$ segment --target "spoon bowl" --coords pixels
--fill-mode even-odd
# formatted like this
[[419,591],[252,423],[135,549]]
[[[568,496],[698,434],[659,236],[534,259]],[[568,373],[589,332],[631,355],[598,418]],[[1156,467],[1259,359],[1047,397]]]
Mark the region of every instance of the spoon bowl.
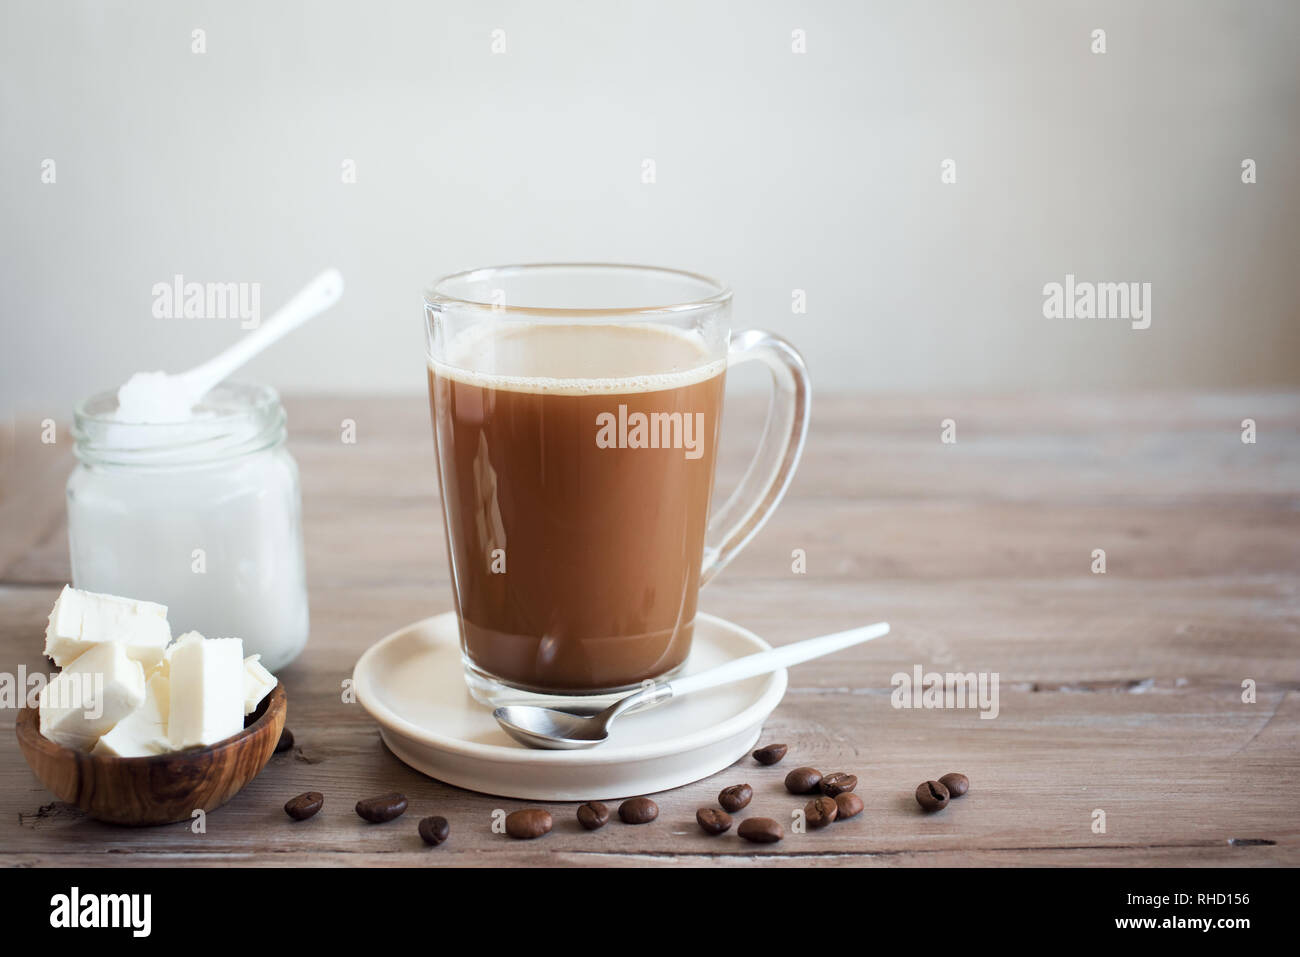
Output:
[[529,747],[556,750],[575,750],[593,747],[608,739],[607,722],[601,718],[603,711],[589,717],[554,709],[527,705],[511,705],[496,708],[492,714],[503,730],[518,742]]

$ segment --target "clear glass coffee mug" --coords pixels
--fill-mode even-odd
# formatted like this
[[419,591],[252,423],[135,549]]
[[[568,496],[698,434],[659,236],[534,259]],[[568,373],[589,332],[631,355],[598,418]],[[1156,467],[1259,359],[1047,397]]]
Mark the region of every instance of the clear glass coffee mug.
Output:
[[[801,357],[787,341],[763,331],[730,332],[731,292],[715,280],[678,270],[609,264],[545,264],[479,269],[438,280],[425,294],[429,392],[451,571],[467,685],[476,699],[486,704],[576,698],[590,706],[649,681],[672,678],[689,655],[699,588],[730,562],[766,521],[785,493],[802,452],[810,411],[810,383]],[[710,516],[726,369],[757,360],[772,371],[773,394],[758,450],[735,492]]]

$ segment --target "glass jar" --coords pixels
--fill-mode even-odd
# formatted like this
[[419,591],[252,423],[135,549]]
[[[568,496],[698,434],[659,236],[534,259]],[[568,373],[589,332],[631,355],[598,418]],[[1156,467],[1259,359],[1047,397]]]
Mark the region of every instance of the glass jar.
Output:
[[223,383],[212,390],[185,423],[135,424],[115,421],[116,393],[94,395],[75,410],[74,435],[78,463],[67,482],[68,527],[73,585],[79,589],[165,603],[174,636],[193,629],[209,637],[243,638],[246,655],[261,654],[263,664],[274,672],[296,658],[308,640],[309,620],[301,526],[301,497],[297,464],[285,448],[286,415],[276,390],[262,385]]

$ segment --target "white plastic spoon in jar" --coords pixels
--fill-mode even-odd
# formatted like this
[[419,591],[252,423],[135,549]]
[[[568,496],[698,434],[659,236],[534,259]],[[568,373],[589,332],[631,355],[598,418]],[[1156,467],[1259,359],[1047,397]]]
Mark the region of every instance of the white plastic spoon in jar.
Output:
[[128,423],[153,424],[181,422],[189,418],[194,408],[210,390],[247,362],[287,334],[338,302],[343,292],[343,278],[336,269],[328,269],[317,276],[271,317],[216,357],[186,372],[172,375],[161,371],[135,373],[118,391],[117,419]]

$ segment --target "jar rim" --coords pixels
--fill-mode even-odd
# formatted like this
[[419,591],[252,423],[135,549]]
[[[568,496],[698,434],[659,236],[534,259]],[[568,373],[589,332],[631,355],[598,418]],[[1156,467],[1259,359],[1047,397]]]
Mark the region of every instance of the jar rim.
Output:
[[194,409],[195,415],[182,422],[142,423],[119,420],[114,416],[117,406],[116,391],[99,393],[79,402],[74,410],[73,435],[77,457],[85,463],[125,465],[143,467],[197,464],[247,455],[279,444],[284,441],[286,417],[278,392],[271,386],[227,380],[213,388]]
[[[273,408],[282,404],[278,391],[272,386],[235,380],[228,380],[217,385],[206,394],[195,410],[202,412],[205,420],[218,420],[245,417],[250,411]],[[129,425],[135,428],[159,430],[159,434],[165,434],[164,430],[182,428],[192,425],[192,421],[151,423],[133,422],[117,419],[114,414],[117,407],[117,389],[94,394],[75,404],[74,415],[77,421],[122,425]]]

